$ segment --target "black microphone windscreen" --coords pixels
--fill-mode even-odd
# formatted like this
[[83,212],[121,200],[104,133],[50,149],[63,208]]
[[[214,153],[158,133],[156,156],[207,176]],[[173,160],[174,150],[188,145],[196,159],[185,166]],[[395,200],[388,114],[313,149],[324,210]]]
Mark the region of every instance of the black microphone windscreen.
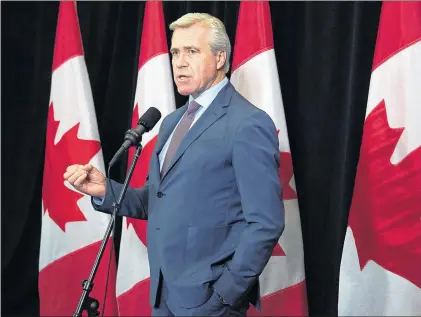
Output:
[[143,125],[149,132],[155,126],[160,119],[161,118],[161,114],[159,110],[153,107],[150,107],[140,118],[138,122],[138,125]]

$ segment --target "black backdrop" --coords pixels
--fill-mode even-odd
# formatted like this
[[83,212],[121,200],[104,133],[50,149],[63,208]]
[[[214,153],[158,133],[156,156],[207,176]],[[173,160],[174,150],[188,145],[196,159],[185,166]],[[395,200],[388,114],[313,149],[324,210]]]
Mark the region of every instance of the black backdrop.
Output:
[[[309,306],[311,315],[337,315],[338,278],[342,248],[357,163],[381,2],[271,2],[275,49],[284,101],[302,221]],[[41,218],[41,197],[44,144],[50,87],[52,57],[58,8],[58,2],[2,2],[2,239],[2,315],[38,315],[37,277]],[[106,165],[121,144],[123,134],[129,126],[137,72],[137,58],[143,18],[144,2],[81,2],[77,3],[87,66],[91,81],[103,150]],[[234,43],[239,3],[230,1],[186,2],[169,1],[164,3],[166,25],[185,13],[195,11],[208,12],[217,16],[226,24],[228,34]],[[124,163],[114,168],[113,178],[122,182],[126,167]],[[178,106],[184,102],[184,97],[177,95]]]

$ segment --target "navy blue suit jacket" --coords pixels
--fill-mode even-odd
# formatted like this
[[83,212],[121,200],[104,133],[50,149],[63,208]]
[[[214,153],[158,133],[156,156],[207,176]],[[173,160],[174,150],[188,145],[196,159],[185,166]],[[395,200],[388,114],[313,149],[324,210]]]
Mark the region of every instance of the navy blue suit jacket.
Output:
[[[147,220],[147,243],[150,266],[150,303],[155,306],[161,272],[169,291],[169,300],[185,308],[199,307],[212,295],[212,286],[228,304],[233,305],[245,299],[259,308],[260,300],[258,279],[272,253],[273,249],[284,229],[284,210],[279,173],[280,158],[277,133],[274,123],[267,114],[250,103],[238,93],[229,82],[219,93],[209,107],[192,127],[183,140],[165,176],[161,180],[158,156],[167,139],[186,110],[187,104],[164,118],[150,163],[147,183],[144,187],[135,189],[129,187],[119,215]],[[95,209],[104,212],[111,212],[113,199],[108,190],[103,204],[99,206],[93,202]],[[116,194],[120,192],[122,185],[110,180]]]

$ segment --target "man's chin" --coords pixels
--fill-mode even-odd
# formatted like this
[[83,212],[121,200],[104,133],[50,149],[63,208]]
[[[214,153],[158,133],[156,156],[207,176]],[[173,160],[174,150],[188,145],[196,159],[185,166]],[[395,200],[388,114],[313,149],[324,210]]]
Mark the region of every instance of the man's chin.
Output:
[[180,95],[187,96],[191,95],[193,91],[191,90],[193,89],[189,89],[186,87],[177,87],[178,92]]

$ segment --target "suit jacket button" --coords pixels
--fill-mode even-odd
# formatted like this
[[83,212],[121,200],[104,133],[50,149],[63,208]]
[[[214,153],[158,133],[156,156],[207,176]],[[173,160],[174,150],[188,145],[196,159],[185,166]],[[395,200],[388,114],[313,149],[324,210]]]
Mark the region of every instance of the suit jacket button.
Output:
[[158,192],[157,195],[158,198],[160,198],[164,195],[163,194],[162,192]]

